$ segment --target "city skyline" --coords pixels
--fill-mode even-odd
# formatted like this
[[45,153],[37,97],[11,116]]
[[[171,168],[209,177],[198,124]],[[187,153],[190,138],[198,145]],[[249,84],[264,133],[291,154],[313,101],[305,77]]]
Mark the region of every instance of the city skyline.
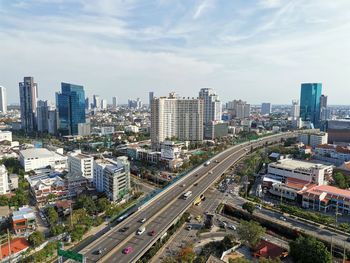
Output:
[[[128,98],[140,97],[143,102],[148,101],[148,91],[152,90],[156,95],[174,91],[185,96],[193,96],[199,89],[209,87],[215,89],[219,95],[229,98],[241,98],[253,104],[269,101],[274,104],[289,104],[290,100],[298,98],[300,84],[306,82],[321,82],[329,98],[329,104],[348,104],[347,97],[340,95],[349,84],[346,72],[350,54],[342,51],[349,47],[349,40],[343,37],[349,35],[350,28],[346,11],[350,6],[350,2],[343,0],[330,2],[324,0],[298,1],[261,0],[248,3],[241,1],[223,4],[213,0],[169,2],[157,0],[144,3],[113,1],[47,1],[40,0],[31,2],[17,1],[0,1],[0,55],[2,59],[0,84],[7,89],[9,103],[18,103],[18,82],[25,76],[32,76],[37,80],[40,98],[54,101],[54,94],[62,82],[76,83],[84,86],[89,96],[96,94],[108,98],[111,92],[119,98],[120,103],[126,103]],[[333,66],[336,57],[337,67]]]

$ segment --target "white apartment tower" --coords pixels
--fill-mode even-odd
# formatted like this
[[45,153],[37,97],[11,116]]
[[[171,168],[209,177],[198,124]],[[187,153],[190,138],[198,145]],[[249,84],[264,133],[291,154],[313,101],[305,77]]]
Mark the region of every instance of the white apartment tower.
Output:
[[151,109],[151,140],[154,147],[157,147],[162,142],[175,136],[178,140],[185,141],[203,141],[203,125],[204,105],[202,99],[188,98],[180,98],[176,97],[175,93],[170,93],[168,97],[156,97],[152,100]]
[[8,172],[5,166],[4,165],[0,165],[0,195],[2,195],[8,193],[9,189],[8,174]]
[[0,112],[5,113],[7,112],[7,104],[6,89],[2,86],[0,86]]
[[76,151],[70,154],[68,158],[68,162],[69,172],[72,173],[81,173],[82,176],[86,178],[90,181],[92,182],[93,180],[93,170],[94,158],[91,156],[84,154],[82,154],[80,150],[76,150]]
[[299,101],[297,100],[293,100],[292,103],[291,114],[292,120],[296,120],[299,119],[300,115],[300,108]]
[[210,122],[213,121],[219,121],[221,120],[222,110],[221,101],[220,101],[218,96],[214,90],[210,88],[202,88],[199,93],[199,98],[203,100],[204,106],[204,112],[203,116],[204,122],[205,124]]

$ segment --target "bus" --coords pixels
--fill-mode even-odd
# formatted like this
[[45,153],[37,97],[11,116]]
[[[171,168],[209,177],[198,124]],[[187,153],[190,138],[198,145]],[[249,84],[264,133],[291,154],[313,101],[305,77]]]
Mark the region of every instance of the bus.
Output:
[[185,199],[185,200],[189,198],[191,195],[192,197],[192,192],[190,191],[187,192],[183,194],[183,199]]

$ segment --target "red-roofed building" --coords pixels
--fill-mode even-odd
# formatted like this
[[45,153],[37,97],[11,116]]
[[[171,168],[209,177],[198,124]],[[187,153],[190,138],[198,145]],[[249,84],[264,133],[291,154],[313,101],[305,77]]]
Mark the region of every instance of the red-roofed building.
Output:
[[[11,258],[12,260],[18,257],[19,254],[27,250],[29,247],[30,246],[28,242],[25,238],[17,238],[11,240],[10,243]],[[8,257],[9,257],[9,247],[8,243],[1,245],[1,259],[4,260]]]
[[257,248],[254,253],[254,257],[258,257],[258,258],[262,257],[267,258],[277,258],[281,259],[286,257],[288,254],[287,250],[279,246],[268,241],[262,239],[257,247]]
[[326,212],[329,211],[335,211],[337,205],[338,207],[338,212],[346,214],[350,214],[350,190],[341,189],[333,186],[325,185],[319,185],[321,186],[316,186],[300,191],[299,193],[302,197],[302,207]]

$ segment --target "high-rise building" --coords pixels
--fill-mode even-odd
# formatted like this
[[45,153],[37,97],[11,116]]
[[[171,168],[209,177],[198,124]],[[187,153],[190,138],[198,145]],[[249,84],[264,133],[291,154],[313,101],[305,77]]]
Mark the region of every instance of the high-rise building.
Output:
[[0,195],[3,195],[8,193],[9,191],[9,187],[8,172],[5,166],[6,165],[2,165],[4,164],[0,165]]
[[232,115],[233,116],[240,119],[247,118],[249,118],[250,114],[250,104],[247,104],[247,102],[240,100],[233,100],[235,101],[228,102],[226,105],[226,107]]
[[91,105],[90,102],[89,97],[86,97],[85,102],[85,108],[86,110],[90,110],[91,109]]
[[138,109],[142,108],[142,100],[141,102],[140,98],[138,98],[135,100],[129,99],[128,102],[128,107],[132,109]]
[[7,112],[7,102],[6,89],[2,86],[0,86],[0,112],[5,113]]
[[308,121],[314,125],[315,127],[319,127],[320,119],[320,101],[322,90],[322,84],[320,83],[303,83],[301,85],[300,108],[300,116],[303,122],[304,121]]
[[267,115],[271,114],[271,103],[262,103],[261,108],[261,114],[263,115]]
[[61,83],[61,92],[56,94],[56,106],[58,111],[59,121],[59,126],[58,130],[61,135],[78,135],[78,123],[86,123],[85,116],[85,94],[83,86],[66,83]]
[[328,97],[323,94],[322,94],[320,98],[320,120],[322,121],[326,121],[330,116],[328,115],[330,115],[327,107],[327,103]]
[[150,92],[149,93],[149,107],[151,107],[152,101],[154,97],[154,92],[152,91]]
[[107,108],[107,100],[106,99],[102,99],[101,102],[101,108],[102,110],[106,110]]
[[31,132],[35,130],[36,128],[36,123],[35,118],[37,102],[38,92],[37,87],[37,83],[34,83],[34,78],[32,77],[24,77],[24,81],[19,83],[20,104],[21,114],[21,123],[22,129],[26,132]]
[[299,102],[298,100],[294,100],[292,101],[291,114],[292,120],[296,120],[299,119],[300,115],[300,107]]
[[49,110],[48,101],[44,101],[40,100],[37,103],[37,130],[40,132],[47,132],[48,130],[48,118]]
[[99,95],[93,95],[93,108],[98,109],[102,108],[101,107],[101,103]]
[[204,113],[203,117],[204,121],[204,124],[206,124],[213,121],[219,121],[221,120],[222,110],[221,101],[220,101],[218,96],[214,90],[210,88],[202,88],[199,93],[199,98],[203,100],[204,106]]
[[59,124],[58,122],[59,118],[58,116],[58,112],[56,108],[50,107],[48,113],[48,132],[51,134],[56,135],[58,132],[58,128]]
[[154,147],[159,147],[159,144],[167,139],[174,137],[182,141],[203,141],[203,121],[204,109],[203,100],[198,98],[177,98],[174,92],[167,97],[162,97],[158,98],[156,97],[152,100],[151,109],[151,140]]
[[117,158],[117,162],[111,159],[98,159],[94,162],[93,169],[93,182],[95,187],[98,192],[104,192],[109,199],[113,202],[118,202],[124,199],[128,194],[130,190],[130,164],[126,156],[122,156]]
[[117,97],[113,97],[112,100],[112,104],[114,109],[117,108]]

